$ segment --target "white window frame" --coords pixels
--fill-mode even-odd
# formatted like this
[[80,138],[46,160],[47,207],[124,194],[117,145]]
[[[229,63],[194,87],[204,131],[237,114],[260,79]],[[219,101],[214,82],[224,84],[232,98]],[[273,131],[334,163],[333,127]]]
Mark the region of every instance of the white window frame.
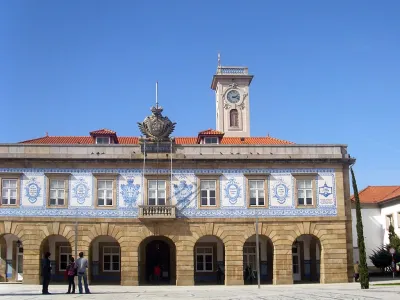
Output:
[[[114,180],[112,179],[98,179],[97,182],[97,206],[102,207],[112,207],[114,204]],[[107,185],[107,182],[111,182],[112,184],[111,188],[106,187],[102,188],[99,187],[100,183],[99,185],[100,182],[105,182],[105,185]],[[111,191],[111,204],[107,204],[107,191]],[[103,196],[102,198],[98,195],[100,194],[99,191],[103,191]],[[101,199],[104,201],[103,204],[100,204],[99,201]]]
[[[49,206],[63,206],[66,204],[65,193],[66,195],[65,186],[65,180],[63,179],[50,179],[50,183],[49,186],[50,190],[49,197]],[[53,181],[62,182],[62,188],[58,187],[54,188],[51,187]],[[51,198],[52,200],[51,193],[52,191],[56,191],[56,197],[55,199],[56,203],[54,204],[51,203]],[[61,191],[62,189],[64,197],[62,198],[60,198],[58,197],[60,189]],[[61,205],[58,201],[63,200],[63,202]]]
[[[119,246],[103,246],[103,250],[102,265],[103,272],[119,272],[121,268],[120,248]],[[105,256],[110,256],[110,270],[107,270],[104,268],[105,264]],[[118,257],[118,269],[114,269],[113,264],[113,257]],[[118,249],[118,253],[109,252],[105,252],[107,248],[112,249]]]
[[[158,179],[149,179],[148,182],[148,205],[156,206],[159,205],[166,205],[167,203],[167,181],[162,179],[156,180]],[[155,204],[150,204],[150,191],[154,191],[155,193]],[[151,182],[156,182],[156,188],[151,188],[150,185]],[[159,198],[160,191],[164,191],[164,198],[160,197]],[[164,187],[162,188],[159,187],[159,183],[162,182],[164,183]],[[160,204],[159,201],[159,199],[164,199],[164,204]]]
[[386,228],[388,231],[390,226],[390,225],[394,226],[394,221],[393,214],[389,214],[385,216]]
[[[297,179],[296,182],[297,194],[297,198],[296,200],[298,205],[301,206],[313,206],[315,199],[314,200],[313,184],[313,180],[311,179]],[[311,187],[310,188],[300,187],[300,183],[302,182],[306,182],[307,181],[311,183]],[[302,204],[300,204],[299,199],[300,199],[299,195],[301,190],[303,191],[303,196],[305,196],[301,199],[304,199],[304,203]],[[307,203],[307,191],[310,191],[311,193],[311,203]]]
[[[2,182],[1,188],[2,186],[1,201],[1,205],[6,205],[15,206],[17,205],[18,195],[18,179],[12,178],[3,178],[1,184]],[[11,204],[11,192],[12,190],[15,190],[16,199],[15,197],[15,203]],[[11,186],[11,182],[14,182],[15,180],[15,187],[5,187],[4,183],[7,181],[10,182],[10,186]],[[7,203],[4,203],[4,200],[7,200]]]
[[96,137],[96,144],[110,144],[110,137]]
[[[249,205],[252,207],[261,206],[265,206],[265,200],[266,202],[265,195],[265,180],[259,179],[250,179],[248,180],[249,188],[249,192],[250,190],[249,197]],[[255,190],[256,192],[256,204],[251,204],[251,192]],[[256,188],[252,188],[251,186],[251,182],[257,182],[257,187]],[[263,200],[263,204],[260,204],[259,191],[261,191],[262,198]],[[262,185],[262,188],[259,188],[258,185],[261,181]]]
[[[196,268],[196,272],[213,272],[214,270],[214,251],[213,247],[207,246],[199,246],[197,247],[196,248],[196,262],[195,260]],[[198,268],[197,257],[199,256],[203,258],[202,264],[203,266],[203,270],[199,270]],[[207,263],[206,262],[206,256],[211,256],[211,270],[207,270],[206,267]],[[201,249],[211,249],[211,253],[205,253],[207,252],[199,253],[198,250]]]
[[[72,247],[70,246],[59,246],[59,255],[58,257],[59,271],[64,271],[67,269],[63,269],[61,266],[62,261],[61,258],[62,255],[66,255],[67,257],[66,266],[68,266],[69,265],[70,257],[72,257]],[[69,248],[70,251],[63,250],[66,248]]]
[[[204,206],[211,207],[215,207],[217,204],[217,181],[212,179],[201,179],[200,182],[200,205],[204,207]],[[214,184],[214,189],[208,188],[203,189],[203,188],[202,184],[206,182],[213,182]],[[203,191],[207,191],[207,204],[203,204],[203,198],[202,194]],[[215,196],[213,197],[214,199],[215,204],[210,204],[211,200],[210,192],[213,191],[214,191]]]
[[204,144],[219,144],[219,138],[217,137],[204,137]]
[[[243,249],[243,268],[245,269],[249,263],[250,261],[250,266],[252,270],[256,270],[256,262],[257,264],[256,255],[256,246],[244,246]],[[248,251],[251,249],[252,251]],[[253,250],[255,252],[252,252]],[[249,259],[252,258],[251,260]]]

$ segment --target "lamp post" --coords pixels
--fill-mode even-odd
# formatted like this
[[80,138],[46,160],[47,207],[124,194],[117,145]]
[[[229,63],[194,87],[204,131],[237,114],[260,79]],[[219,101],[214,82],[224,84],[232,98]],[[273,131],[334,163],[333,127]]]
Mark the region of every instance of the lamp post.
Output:
[[22,244],[22,243],[19,239],[16,243],[17,248],[21,248]]
[[395,276],[395,271],[396,267],[394,257],[395,252],[396,252],[394,248],[392,247],[391,246],[390,250],[389,250],[392,256],[392,270],[393,280]]

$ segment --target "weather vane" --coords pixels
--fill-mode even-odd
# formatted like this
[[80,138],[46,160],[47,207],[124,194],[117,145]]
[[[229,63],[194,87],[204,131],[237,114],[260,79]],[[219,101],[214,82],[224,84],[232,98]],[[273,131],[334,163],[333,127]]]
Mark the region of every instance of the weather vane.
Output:
[[221,65],[221,56],[219,52],[218,54],[218,67],[222,66]]

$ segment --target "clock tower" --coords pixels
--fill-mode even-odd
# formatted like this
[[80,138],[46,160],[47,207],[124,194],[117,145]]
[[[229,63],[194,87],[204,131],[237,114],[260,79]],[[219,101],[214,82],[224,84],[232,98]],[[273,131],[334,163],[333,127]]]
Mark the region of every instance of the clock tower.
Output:
[[215,91],[216,97],[216,130],[224,132],[224,137],[250,137],[249,87],[254,75],[248,75],[248,67],[226,66],[221,66],[220,61],[220,57],[218,54],[218,66],[216,74],[213,77],[211,88]]

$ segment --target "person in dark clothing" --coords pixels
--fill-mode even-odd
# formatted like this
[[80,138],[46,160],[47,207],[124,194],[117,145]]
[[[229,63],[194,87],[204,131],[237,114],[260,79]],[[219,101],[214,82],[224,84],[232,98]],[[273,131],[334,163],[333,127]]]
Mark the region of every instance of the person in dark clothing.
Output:
[[217,271],[217,283],[219,284],[223,284],[223,276],[224,274],[220,266],[218,266],[216,273]]
[[71,286],[72,288],[72,294],[76,293],[75,292],[75,286],[74,277],[76,276],[77,272],[77,268],[73,258],[71,255],[69,264],[67,267],[67,271],[66,269],[68,280],[68,290],[67,294],[70,294],[71,292]]
[[48,288],[51,276],[51,265],[49,257],[51,256],[51,253],[50,252],[46,252],[42,261],[42,294],[50,294],[48,290]]

